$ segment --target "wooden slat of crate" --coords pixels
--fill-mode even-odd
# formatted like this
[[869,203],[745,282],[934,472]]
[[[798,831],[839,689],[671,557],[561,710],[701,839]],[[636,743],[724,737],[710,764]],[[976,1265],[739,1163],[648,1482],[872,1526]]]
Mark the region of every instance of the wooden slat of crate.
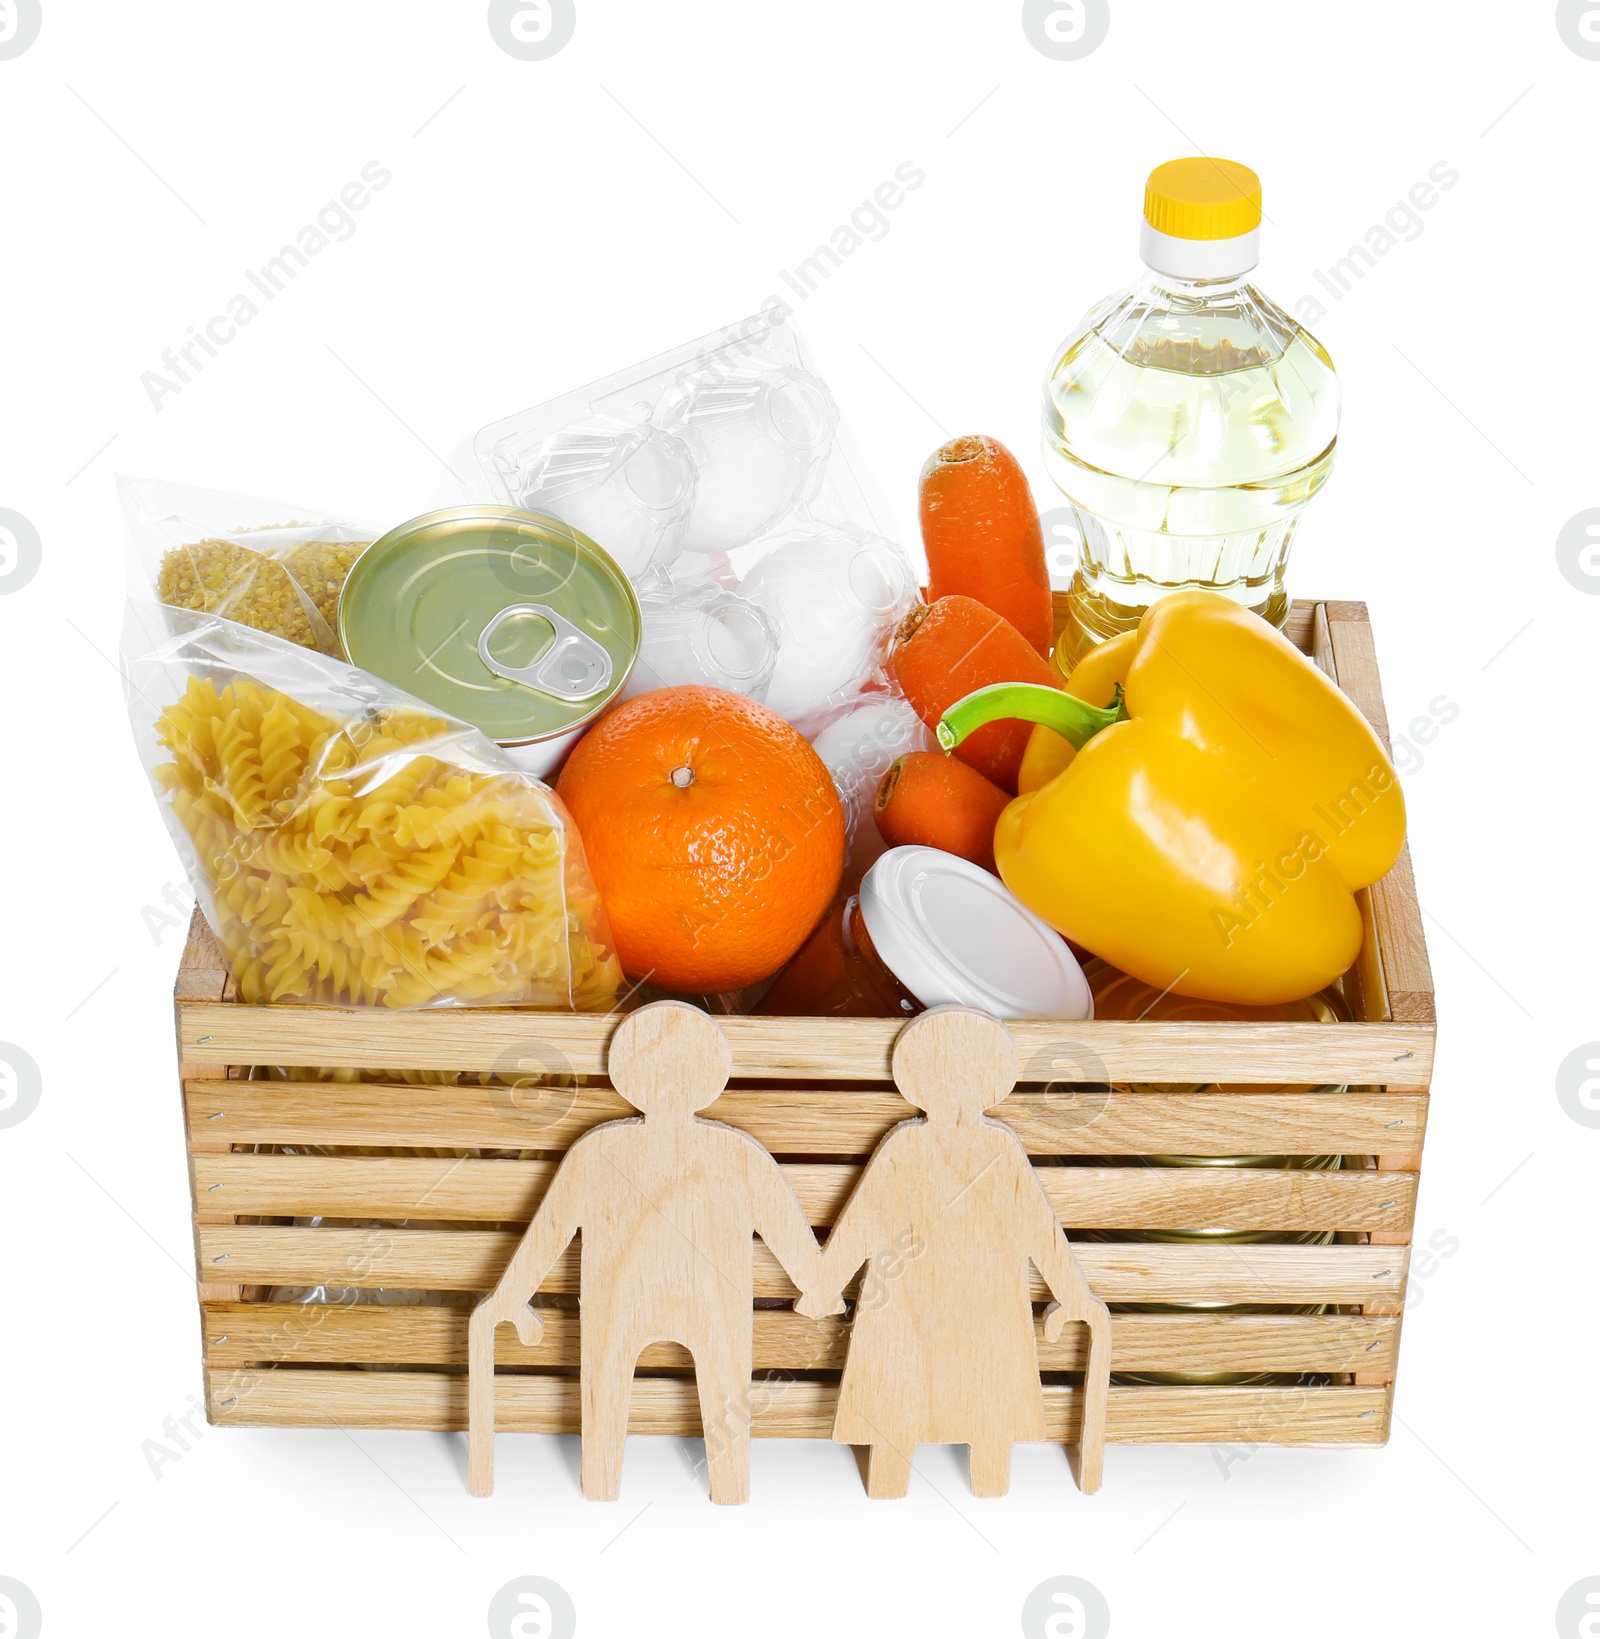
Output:
[[[1122,1315],[1113,1316],[1112,1363],[1116,1371],[1392,1373],[1399,1327],[1395,1319],[1339,1315]],[[205,1307],[206,1361],[213,1369],[269,1361],[301,1365],[466,1366],[469,1309],[427,1305],[361,1306],[225,1303]],[[836,1370],[843,1368],[850,1326],[844,1316],[812,1320],[784,1309],[754,1314],[754,1367],[758,1372]],[[542,1309],[544,1331],[539,1344],[525,1348],[508,1326],[497,1334],[497,1366],[575,1370],[578,1364],[578,1316],[573,1310]],[[1087,1362],[1083,1328],[1070,1325],[1056,1343],[1046,1342],[1036,1321],[1040,1365],[1044,1371],[1080,1371]],[[638,1363],[646,1370],[685,1370],[689,1357],[681,1345],[664,1343],[648,1346]]]
[[[1428,1098],[1356,1088],[1344,1093],[1259,1093],[1160,1094],[1101,1090],[1081,1094],[1016,1092],[997,1109],[1034,1155],[1125,1155],[1178,1153],[1200,1155],[1414,1153],[1422,1148]],[[350,1147],[564,1149],[592,1126],[633,1113],[620,1096],[604,1087],[578,1088],[519,1117],[509,1088],[392,1086],[293,1082],[207,1081],[188,1086],[190,1129],[216,1143]],[[893,1125],[917,1113],[891,1089],[735,1089],[714,1103],[705,1114],[745,1130],[775,1154],[866,1156]]]
[[[1097,1295],[1108,1303],[1191,1302],[1274,1304],[1396,1302],[1402,1297],[1408,1249],[1370,1246],[1202,1245],[1120,1244],[1077,1241],[1074,1251]],[[497,1281],[520,1238],[519,1234],[482,1230],[415,1230],[236,1225],[201,1228],[201,1270],[248,1284],[484,1292]],[[794,1298],[796,1291],[766,1248],[754,1246],[755,1297]],[[577,1293],[577,1250],[568,1249],[540,1290],[547,1293]],[[1034,1300],[1043,1302],[1048,1293],[1035,1275]]]
[[1421,1092],[1398,1096],[1369,1087],[1338,1093],[1296,1092],[1171,1094],[1093,1091],[1075,1100],[1056,1094],[1015,1094],[995,1111],[1015,1129],[1030,1153],[1093,1156],[1167,1154],[1214,1156],[1266,1154],[1298,1155],[1366,1153],[1403,1135],[1420,1149],[1427,1119],[1428,1096]]
[[[1364,888],[1356,896],[1363,932],[1362,945],[1353,970],[1345,977],[1344,988],[1353,1016],[1369,1022],[1388,1022],[1392,1019],[1383,972],[1380,941],[1377,936],[1376,913],[1370,889]],[[1326,604],[1316,604],[1310,630],[1310,657],[1332,681],[1339,682]]]
[[[1109,1398],[1106,1439],[1119,1443],[1216,1442],[1295,1444],[1379,1444],[1384,1402],[1382,1389],[1333,1386],[1318,1388],[1153,1388],[1113,1386]],[[454,1430],[466,1427],[466,1381],[463,1375],[290,1369],[207,1373],[208,1408],[213,1421],[240,1425],[365,1427]],[[496,1427],[502,1432],[573,1433],[578,1431],[578,1384],[571,1377],[502,1375],[496,1378]],[[838,1390],[832,1383],[799,1381],[752,1387],[753,1434],[758,1437],[829,1437]],[[634,1380],[628,1429],[635,1434],[694,1436],[702,1431],[693,1380],[659,1377]],[[1047,1438],[1060,1443],[1076,1440],[1080,1407],[1076,1388],[1048,1384],[1044,1390]]]
[[[577,1075],[603,1075],[606,1042],[616,1017],[494,1010],[358,1011],[323,1008],[179,1002],[179,1033],[185,1059],[208,1057],[234,1065],[489,1072],[532,1058],[547,1066],[555,1055]],[[1146,1021],[1009,1021],[1027,1082],[1052,1080],[1175,1083],[1377,1083],[1391,1079],[1398,1061],[1406,1064],[1407,1080],[1423,1086],[1431,1073],[1434,1031],[1420,1024],[1189,1023]],[[833,1018],[819,1031],[814,1020],[751,1017],[719,1018],[733,1048],[735,1077],[885,1081],[890,1075],[890,1051],[901,1020]]]
[[[1051,1166],[1037,1171],[1061,1222],[1068,1228],[1405,1231],[1411,1226],[1417,1174],[1301,1170]],[[195,1156],[194,1175],[199,1198],[237,1216],[404,1220],[429,1219],[507,1223],[530,1221],[560,1163],[550,1160],[529,1161],[385,1157],[371,1158],[231,1154]],[[863,1170],[857,1164],[787,1164],[783,1169],[813,1227],[830,1227]]]
[[[1370,890],[1374,908],[1376,940],[1383,968],[1391,1017],[1396,1021],[1433,1023],[1435,1016],[1432,978],[1408,848],[1388,875]],[[1383,697],[1374,640],[1364,603],[1329,603],[1326,610],[1335,667],[1340,686],[1364,713],[1387,747],[1390,743],[1387,711]],[[1405,1081],[1425,1084],[1427,1077],[1407,1075]]]

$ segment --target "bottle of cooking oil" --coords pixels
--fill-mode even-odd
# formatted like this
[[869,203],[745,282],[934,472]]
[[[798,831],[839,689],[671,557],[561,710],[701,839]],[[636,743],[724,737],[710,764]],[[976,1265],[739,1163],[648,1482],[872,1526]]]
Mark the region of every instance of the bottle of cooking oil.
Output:
[[1051,476],[1075,509],[1083,544],[1058,657],[1068,670],[1093,645],[1136,625],[1147,607],[1165,593],[1197,587],[1222,592],[1281,627],[1288,613],[1284,568],[1300,513],[1331,474],[1338,426],[1339,389],[1331,360],[1321,344],[1246,280],[1258,260],[1262,194],[1256,173],[1240,163],[1192,157],[1159,166],[1148,180],[1141,250],[1148,272],[1138,284],[1096,306],[1055,354],[1045,390],[1044,451]]

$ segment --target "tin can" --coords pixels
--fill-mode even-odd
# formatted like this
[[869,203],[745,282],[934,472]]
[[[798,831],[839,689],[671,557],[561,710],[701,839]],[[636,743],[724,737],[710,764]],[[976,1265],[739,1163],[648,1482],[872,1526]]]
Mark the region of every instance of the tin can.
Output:
[[621,692],[639,652],[642,618],[634,588],[615,561],[595,542],[555,518],[496,505],[474,504],[428,513],[391,530],[363,552],[344,585],[339,604],[339,634],[351,662],[484,733],[503,747],[518,766],[540,777],[552,771],[582,732]]
[[[1348,1022],[1349,1014],[1337,992],[1331,989],[1296,1001],[1265,1006],[1216,1002],[1164,993],[1094,958],[1084,968],[1094,994],[1096,1019],[1201,1023],[1216,1022],[1276,1022],[1325,1023]],[[1301,1086],[1258,1084],[1247,1087],[1194,1084],[1141,1084],[1134,1090],[1168,1092],[1231,1091],[1265,1093],[1309,1090]],[[1312,1090],[1320,1091],[1345,1091],[1346,1087],[1327,1085]]]
[[[1119,1371],[1112,1374],[1112,1383],[1133,1386],[1245,1387],[1291,1386],[1314,1386],[1329,1382],[1328,1374],[1313,1372],[1236,1371],[1232,1372]],[[1291,1316],[1317,1316],[1339,1312],[1327,1304],[1269,1306],[1233,1303],[1191,1303],[1187,1304],[1128,1304],[1111,1306],[1113,1314],[1177,1314],[1210,1315],[1268,1314]]]
[[[1336,992],[1326,992],[1294,1002],[1264,1007],[1217,1003],[1165,994],[1098,961],[1086,969],[1095,998],[1096,1017],[1134,1020],[1146,1018],[1190,1022],[1250,1020],[1330,1023],[1345,1020],[1348,1014]],[[1335,1231],[1231,1230],[1200,1225],[1185,1228],[1120,1231],[1082,1230],[1073,1238],[1099,1242],[1232,1245],[1327,1245],[1336,1242]],[[1226,1157],[1169,1154],[1143,1156],[1127,1164],[1156,1168],[1209,1168],[1287,1170],[1340,1170],[1344,1158],[1339,1155],[1247,1155]],[[1312,1381],[1308,1374],[1243,1373],[1126,1372],[1113,1375],[1119,1383],[1154,1385],[1261,1386]],[[1327,1305],[1268,1306],[1245,1304],[1172,1303],[1114,1305],[1116,1313],[1264,1313],[1319,1314],[1327,1312]],[[1302,1087],[1139,1084],[1134,1090],[1145,1092],[1253,1091],[1308,1091]],[[1327,1085],[1317,1091],[1344,1090]]]
[[[1281,1233],[1268,1230],[1234,1230],[1198,1227],[1194,1228],[1123,1231],[1088,1230],[1077,1233],[1073,1238],[1087,1241],[1154,1244],[1261,1245],[1331,1245],[1337,1240],[1335,1231],[1304,1231]],[[1316,1156],[1237,1156],[1233,1157],[1149,1156],[1127,1164],[1154,1167],[1206,1167],[1299,1170],[1340,1170],[1343,1158],[1339,1155]],[[1301,1375],[1264,1372],[1219,1372],[1207,1373],[1146,1371],[1114,1373],[1114,1381],[1127,1384],[1198,1386],[1268,1386],[1304,1381]],[[1230,1303],[1113,1304],[1112,1313],[1177,1314],[1225,1314],[1278,1313],[1312,1315],[1327,1312],[1327,1305],[1274,1306]]]

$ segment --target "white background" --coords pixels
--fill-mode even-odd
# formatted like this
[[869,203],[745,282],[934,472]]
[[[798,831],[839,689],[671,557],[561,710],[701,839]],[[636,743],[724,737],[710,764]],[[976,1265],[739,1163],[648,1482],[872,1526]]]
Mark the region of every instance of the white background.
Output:
[[[1110,38],[1084,61],[1052,61],[1028,43],[1015,4],[580,0],[574,39],[550,61],[518,62],[495,45],[481,3],[118,4],[47,0],[38,42],[0,67],[0,498],[38,528],[43,567],[0,599],[5,929],[0,1031],[43,1069],[38,1111],[0,1134],[0,1571],[34,1590],[49,1634],[482,1634],[490,1597],[514,1575],[553,1576],[573,1595],[582,1634],[1015,1634],[1024,1596],[1049,1575],[1085,1576],[1107,1596],[1117,1636],[1546,1634],[1568,1586],[1600,1572],[1594,1232],[1600,1137],[1557,1103],[1557,1065],[1600,1031],[1595,995],[1595,676],[1600,604],[1558,571],[1558,530],[1599,498],[1592,317],[1600,66],[1564,45],[1549,2],[1346,6],[1249,0],[1113,0]],[[201,1389],[169,994],[181,940],[159,911],[182,877],[134,755],[113,662],[125,580],[116,470],[305,502],[388,526],[444,494],[441,455],[477,426],[743,316],[907,159],[928,179],[797,315],[907,540],[919,464],[946,433],[988,431],[1018,451],[1049,505],[1035,434],[1045,357],[1091,302],[1134,277],[1142,181],[1154,163],[1199,150],[1254,164],[1267,189],[1262,288],[1289,306],[1442,160],[1461,180],[1314,328],[1340,368],[1346,404],[1337,473],[1300,535],[1292,589],[1369,602],[1397,731],[1443,696],[1457,714],[1409,763],[1413,850],[1439,991],[1440,1049],[1416,1237],[1459,1247],[1434,1265],[1408,1315],[1393,1442],[1381,1452],[1111,1448],[1103,1493],[1081,1498],[1058,1448],[1019,1448],[1010,1498],[975,1502],[958,1451],[924,1449],[908,1502],[869,1504],[848,1451],[822,1442],[756,1442],[750,1507],[713,1510],[678,1441],[632,1441],[619,1504],[581,1502],[571,1440],[502,1437],[495,1499],[468,1499],[461,1439],[415,1434],[215,1430],[155,1478],[144,1449]],[[372,159],[394,181],[199,377],[155,412],[139,381]]]

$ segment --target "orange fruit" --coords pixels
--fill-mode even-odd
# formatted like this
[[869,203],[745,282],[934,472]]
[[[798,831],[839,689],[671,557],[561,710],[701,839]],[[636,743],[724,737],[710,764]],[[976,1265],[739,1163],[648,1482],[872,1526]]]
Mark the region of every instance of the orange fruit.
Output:
[[670,990],[700,995],[737,990],[775,973],[798,950],[831,901],[841,877],[845,843],[843,813],[831,776],[812,748],[790,724],[762,705],[723,690],[688,685],[654,691],[614,709],[578,743],[556,786],[578,828],[625,973]]

